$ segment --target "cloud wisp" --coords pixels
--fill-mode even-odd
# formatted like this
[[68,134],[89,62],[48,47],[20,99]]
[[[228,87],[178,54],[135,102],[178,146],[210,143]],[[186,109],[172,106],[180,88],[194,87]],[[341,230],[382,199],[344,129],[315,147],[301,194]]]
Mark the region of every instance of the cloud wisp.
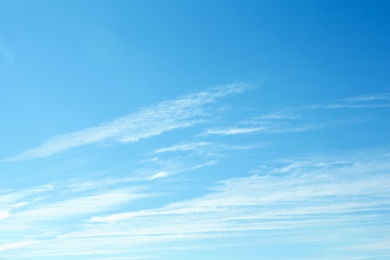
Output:
[[[233,239],[239,237],[243,238],[242,243],[251,243],[255,237],[274,238],[278,242],[290,240],[295,242],[303,241],[332,242],[338,238],[340,243],[351,247],[355,245],[373,242],[367,232],[374,234],[381,234],[380,239],[386,241],[390,240],[389,233],[382,232],[384,223],[388,224],[390,205],[390,185],[388,179],[390,164],[389,157],[380,152],[366,152],[361,155],[357,154],[343,155],[342,160],[338,157],[330,156],[294,158],[277,167],[272,167],[252,176],[232,178],[218,183],[208,194],[185,200],[174,202],[161,207],[103,215],[96,215],[90,218],[80,231],[70,232],[33,244],[19,254],[45,257],[65,255],[95,255],[102,254],[117,255],[143,252],[154,253],[172,249],[172,245],[183,246],[182,250],[193,245],[193,241],[220,241],[225,238]],[[342,241],[353,234],[360,239]],[[366,226],[370,228],[362,230],[360,226]],[[321,231],[321,235],[312,231]],[[284,234],[296,234],[291,237]],[[335,239],[334,232],[339,232]],[[379,238],[375,237],[374,242]]]
[[346,98],[330,104],[323,104],[289,107],[268,114],[255,116],[235,123],[229,126],[222,126],[209,128],[198,136],[221,135],[226,136],[265,133],[263,134],[284,133],[289,133],[302,132],[321,129],[330,125],[356,123],[368,120],[365,118],[349,118],[342,118],[341,120],[327,119],[324,110],[349,109],[383,109],[390,108],[390,93],[376,94]]
[[375,94],[359,96],[348,98],[343,99],[337,102],[329,104],[321,104],[301,107],[301,109],[351,109],[374,108],[390,108],[390,93],[381,93],[379,94]]
[[157,153],[176,152],[190,151],[198,149],[198,148],[211,145],[213,143],[207,142],[189,142],[191,143],[186,143],[178,144],[173,146],[156,149],[154,152]]
[[60,232],[64,232],[70,228],[76,228],[82,224],[82,219],[88,218],[96,214],[107,213],[124,205],[156,195],[153,193],[144,191],[142,187],[133,188],[128,186],[120,188],[114,187],[115,183],[102,190],[98,188],[81,193],[77,192],[75,193],[63,192],[72,188],[69,184],[60,186],[56,185],[51,186],[51,189],[46,189],[39,187],[17,192],[9,192],[2,195],[2,203],[0,203],[0,233],[5,235],[0,237],[0,249],[3,244],[3,250],[14,249],[13,244],[18,245],[18,239],[32,237],[35,239],[49,237]]
[[43,158],[66,151],[73,148],[85,145],[97,143],[106,140],[114,140],[122,143],[135,142],[145,138],[156,136],[168,131],[175,129],[188,127],[203,122],[208,116],[206,106],[216,101],[222,97],[242,92],[254,86],[252,84],[238,83],[236,84],[216,87],[209,90],[182,97],[175,100],[167,101],[161,103],[157,105],[144,108],[137,112],[114,120],[108,123],[78,131],[54,137],[37,147],[23,152],[17,155],[7,159],[4,161],[16,161],[39,158]]
[[264,127],[238,127],[234,128],[217,128],[209,129],[203,134],[206,135],[230,135],[243,134],[259,132],[265,129]]

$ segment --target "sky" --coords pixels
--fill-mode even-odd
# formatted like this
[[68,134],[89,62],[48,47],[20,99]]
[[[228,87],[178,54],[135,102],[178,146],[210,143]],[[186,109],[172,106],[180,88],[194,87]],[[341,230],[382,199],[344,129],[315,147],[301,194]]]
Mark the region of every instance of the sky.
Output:
[[289,1],[273,0],[210,1],[110,0],[81,1],[71,0],[0,0],[0,234],[0,259],[88,259],[107,260],[130,259],[186,259],[327,260],[390,259],[390,1],[304,0]]

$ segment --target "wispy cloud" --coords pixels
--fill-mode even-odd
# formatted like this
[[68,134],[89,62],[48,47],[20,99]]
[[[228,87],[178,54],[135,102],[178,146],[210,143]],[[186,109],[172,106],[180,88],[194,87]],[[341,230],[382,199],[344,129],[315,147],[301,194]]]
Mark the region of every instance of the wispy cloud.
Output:
[[[140,217],[186,215],[196,213],[219,213],[231,210],[239,214],[235,216],[230,213],[228,219],[234,219],[238,221],[242,218],[246,219],[250,216],[255,218],[252,220],[287,215],[292,216],[297,215],[324,214],[330,211],[334,214],[380,208],[385,204],[390,206],[386,201],[390,194],[390,184],[385,182],[390,164],[389,158],[370,158],[360,162],[363,158],[340,162],[339,160],[312,158],[312,160],[294,161],[282,167],[274,169],[268,174],[239,178],[234,178],[221,182],[221,186],[215,187],[216,191],[206,196],[191,200],[174,203],[160,209],[124,213],[92,218],[91,222],[107,222],[128,220]],[[329,198],[333,201],[332,205],[328,204]],[[258,206],[262,208],[260,214]],[[359,199],[354,198],[359,195]]]
[[[92,217],[83,230],[68,233],[53,240],[44,242],[50,244],[51,251],[38,247],[31,249],[34,254],[48,255],[81,254],[97,254],[103,252],[96,249],[104,245],[105,250],[112,255],[143,249],[150,252],[161,249],[165,243],[181,243],[201,239],[215,239],[242,236],[247,232],[255,236],[266,230],[269,237],[271,230],[277,231],[279,243],[281,239],[280,234],[294,230],[301,235],[292,239],[311,239],[321,241],[325,240],[323,232],[318,236],[310,231],[314,228],[328,232],[329,242],[334,239],[333,232],[346,223],[353,232],[359,232],[361,225],[370,225],[371,229],[381,228],[388,215],[389,209],[390,185],[387,181],[390,159],[379,152],[363,156],[351,155],[344,157],[342,161],[333,157],[307,157],[298,161],[296,157],[285,165],[268,172],[251,176],[228,179],[219,183],[209,194],[192,199],[171,203],[160,208],[140,210]],[[384,232],[382,237],[388,236]]]
[[[134,197],[124,191],[109,191],[99,194],[49,202],[13,215],[16,220],[31,221],[46,220],[84,215],[90,217],[86,223],[80,222],[76,230],[50,234],[43,238],[35,237],[34,243],[20,249],[16,255],[42,257],[73,255],[94,255],[107,254],[111,256],[149,254],[171,249],[174,244],[177,250],[187,250],[194,245],[193,241],[220,241],[224,238],[240,238],[242,245],[253,242],[253,238],[259,236],[270,240],[273,236],[279,243],[288,237],[293,240],[332,241],[344,239],[338,228],[346,226],[346,235],[365,233],[367,239],[345,243],[351,246],[364,242],[372,242],[366,234],[367,230],[361,231],[361,226],[370,226],[370,231],[375,233],[389,223],[390,201],[390,184],[387,180],[390,167],[390,158],[387,151],[365,151],[327,156],[302,156],[278,161],[250,176],[231,178],[219,182],[206,193],[190,199],[173,202],[160,207],[112,213],[105,213],[108,209],[113,210],[116,203],[122,203]],[[4,243],[4,249],[12,249],[12,243]],[[381,239],[390,239],[386,232],[382,232]],[[219,243],[205,243],[202,247],[215,246]],[[159,172],[161,178],[169,173]],[[312,230],[322,230],[320,235]]]
[[378,94],[375,94],[359,96],[354,97],[346,98],[334,103],[326,104],[321,104],[306,106],[301,107],[300,109],[351,109],[356,108],[354,109],[371,108],[386,108],[390,107],[390,93],[382,93]]
[[185,151],[189,151],[198,149],[198,148],[210,145],[212,144],[209,142],[190,142],[192,143],[188,143],[178,144],[173,146],[157,149],[153,152],[158,153],[172,152]]
[[149,180],[156,180],[154,179],[164,178],[169,176],[173,174],[173,173],[165,171],[161,171],[156,173],[150,177],[149,176]]
[[[121,205],[148,197],[154,196],[154,193],[144,192],[142,187],[132,188],[127,186],[120,189],[112,188],[113,185],[107,185],[104,190],[100,190],[98,185],[88,191],[90,192],[77,193],[70,193],[66,191],[72,190],[71,185],[53,186],[49,189],[43,189],[44,186],[17,192],[9,192],[2,195],[2,201],[0,211],[0,233],[16,236],[19,231],[24,231],[24,235],[38,235],[33,230],[40,227],[42,232],[38,236],[42,236],[43,230],[53,228],[51,232],[58,229],[64,229],[70,225],[74,225],[74,221],[81,218],[88,217],[99,212],[109,212]],[[0,236],[0,243],[5,238]],[[57,226],[59,220],[62,224]]]
[[[252,122],[230,127],[225,127],[211,128],[200,134],[200,136],[215,135],[223,135],[227,136],[232,135],[239,135],[257,133],[271,134],[274,133],[288,133],[301,132],[308,131],[320,128],[327,124],[322,123],[300,122],[287,122],[280,118],[271,120],[275,122],[265,121],[259,121],[252,119]],[[273,120],[279,120],[277,122]]]
[[0,244],[0,252],[2,251],[6,251],[10,250],[19,249],[26,247],[34,243],[34,241],[20,241],[22,242],[17,242],[2,244]]
[[161,170],[149,177],[148,180],[153,180],[167,177],[184,172],[188,172],[200,169],[205,167],[214,165],[218,163],[215,159],[211,161],[207,161],[203,163],[192,163],[192,164],[188,162],[182,163],[184,162],[177,162],[168,166],[165,170]]
[[264,127],[253,127],[245,128],[241,127],[241,128],[236,127],[238,128],[217,128],[209,129],[203,134],[208,135],[216,134],[219,135],[228,135],[245,134],[250,133],[259,132],[265,129]]
[[[390,108],[390,93],[384,93],[380,94],[353,97],[340,100],[333,103],[325,104],[308,105],[304,106],[288,107],[266,114],[254,116],[239,121],[229,126],[222,126],[209,128],[198,136],[217,135],[240,135],[254,133],[289,133],[309,131],[323,128],[331,125],[342,124],[357,123],[368,120],[364,119],[349,118],[351,116],[337,120],[333,117],[329,120],[324,114],[322,110],[349,109],[355,109]],[[318,113],[313,115],[313,111]]]
[[5,160],[8,161],[16,161],[30,159],[47,157],[76,147],[100,142],[106,140],[113,140],[124,143],[138,141],[142,139],[158,135],[170,130],[187,127],[203,122],[207,117],[208,113],[205,106],[212,103],[225,96],[242,92],[254,86],[250,84],[239,83],[213,88],[207,91],[197,93],[170,101],[166,101],[154,106],[144,108],[137,112],[114,120],[108,123],[78,131],[54,137],[50,139],[40,146],[23,152]]
[[382,101],[390,101],[390,93],[383,93],[379,94],[373,94],[369,95],[357,96],[349,98],[343,99],[344,102],[354,103],[363,102]]
[[[190,140],[165,144],[162,148],[152,149],[146,156],[154,156],[131,176],[103,179],[73,180],[61,186],[54,184],[18,191],[2,190],[0,194],[0,233],[13,235],[0,238],[0,251],[7,252],[5,256],[32,257],[75,256],[100,257],[104,254],[121,259],[159,257],[162,252],[199,249],[226,245],[226,241],[240,240],[236,245],[247,245],[260,238],[262,242],[274,239],[278,243],[285,241],[337,242],[350,246],[340,250],[355,250],[354,246],[365,245],[375,248],[381,240],[390,241],[390,232],[382,232],[389,225],[390,199],[390,186],[388,179],[390,164],[389,150],[336,154],[332,156],[320,155],[303,155],[282,160],[275,160],[267,164],[260,162],[259,150],[251,153],[253,160],[246,160],[242,150],[258,148],[258,145],[219,143],[211,139],[211,135],[235,135],[305,131],[322,126],[317,118],[307,116],[311,110],[297,109],[290,111],[256,115],[227,126],[215,127],[220,121],[212,121],[212,128],[207,125],[203,134],[190,136]],[[209,119],[207,105],[226,95],[244,91],[248,86],[239,84],[210,90],[142,109],[138,112],[99,126],[53,138],[41,146],[24,152],[8,160],[20,160],[44,157],[82,145],[97,143],[107,139],[124,143],[133,142],[177,128],[187,127]],[[210,173],[216,173],[209,179],[226,179],[209,185],[209,189],[193,190],[185,195],[191,199],[174,198],[181,186],[169,190],[165,185],[171,181],[179,184],[188,185],[185,178],[167,178],[179,173],[195,171],[216,164],[220,167]],[[339,104],[356,104],[388,100],[385,95],[359,97],[342,100]],[[157,195],[155,187],[162,188],[166,200],[162,203],[139,203],[132,208],[132,202]],[[232,153],[235,161],[246,164],[248,172],[238,165],[228,171],[223,159],[228,162]],[[259,166],[250,173],[250,164]],[[385,242],[380,249],[390,250]],[[359,239],[344,241],[345,236]],[[27,242],[19,242],[22,233]],[[361,226],[371,227],[362,231]]]
[[168,177],[180,173],[194,171],[206,167],[218,164],[220,160],[226,159],[236,153],[242,154],[245,151],[257,148],[260,145],[256,144],[244,145],[245,144],[235,145],[212,142],[198,141],[196,142],[190,142],[174,144],[174,145],[153,150],[154,155],[158,155],[149,160],[143,162],[148,164],[148,167],[140,170],[144,175],[153,174],[147,179],[152,180]]
[[0,220],[7,218],[10,214],[11,213],[7,210],[3,210],[1,211],[0,212]]
[[40,196],[40,195],[53,189],[53,185],[41,185],[43,186],[34,187],[26,190],[12,191],[1,194],[0,195],[0,202],[4,205],[12,205],[17,202],[20,203],[24,203],[26,202],[21,202],[21,200],[35,196]]
[[14,218],[21,218],[32,219],[35,221],[45,221],[60,218],[66,218],[79,215],[88,214],[95,212],[104,211],[111,208],[116,205],[127,202],[131,200],[139,199],[145,197],[145,195],[139,194],[134,194],[122,191],[112,191],[101,194],[88,196],[83,196],[75,198],[46,203],[41,203],[41,205],[37,206],[32,209],[15,214]]

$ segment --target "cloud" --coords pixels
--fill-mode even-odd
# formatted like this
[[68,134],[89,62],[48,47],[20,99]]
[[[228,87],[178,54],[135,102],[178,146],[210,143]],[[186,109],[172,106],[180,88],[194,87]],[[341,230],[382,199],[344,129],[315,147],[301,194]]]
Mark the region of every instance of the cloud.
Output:
[[10,213],[8,210],[2,210],[4,211],[0,211],[0,220],[2,220],[8,217],[9,217]]
[[[367,159],[359,158],[342,162],[331,158],[325,159],[313,158],[307,161],[294,162],[266,174],[247,177],[234,178],[223,181],[210,193],[204,196],[189,200],[169,204],[161,208],[92,217],[89,222],[96,223],[107,223],[106,228],[116,230],[120,227],[132,230],[134,236],[138,234],[149,235],[197,234],[206,237],[212,232],[240,232],[279,229],[286,229],[327,225],[331,226],[348,220],[351,225],[359,226],[362,222],[374,226],[377,218],[385,217],[379,210],[389,208],[390,185],[387,181],[390,162],[387,158],[373,156]],[[100,236],[97,229],[86,230],[86,235]],[[147,227],[147,223],[156,223],[151,230]],[[366,211],[377,212],[372,215],[365,215]]]
[[384,93],[380,94],[375,94],[359,96],[343,99],[344,102],[353,103],[369,102],[376,101],[390,101],[390,93]]
[[60,218],[67,218],[85,214],[89,214],[95,212],[104,211],[111,208],[116,205],[124,203],[133,200],[142,198],[146,196],[142,194],[135,194],[122,191],[113,191],[89,196],[83,196],[75,198],[57,201],[50,203],[44,203],[32,209],[14,215],[15,218],[24,218],[36,221],[45,221]]
[[153,180],[155,179],[168,177],[168,176],[172,174],[170,173],[165,171],[161,171],[155,174],[150,177],[149,176],[149,180]]
[[[13,238],[0,240],[0,249],[2,242],[16,241],[22,233],[27,238],[34,238],[35,243],[19,250],[10,251],[9,255],[26,257],[81,256],[106,254],[121,259],[138,259],[154,255],[158,259],[162,252],[211,248],[215,246],[233,246],[272,241],[277,244],[294,241],[344,243],[352,247],[390,238],[383,230],[389,216],[390,186],[388,179],[390,164],[389,150],[337,154],[333,155],[304,155],[263,164],[257,150],[250,155],[258,162],[246,159],[241,150],[259,146],[246,146],[241,143],[234,145],[203,141],[200,134],[191,141],[176,143],[152,150],[149,155],[156,156],[147,162],[146,169],[140,169],[141,177],[133,178],[126,177],[79,182],[74,180],[60,187],[43,186],[24,191],[0,193],[0,203],[4,202],[6,206],[0,209],[0,233],[15,234]],[[185,127],[208,119],[207,105],[227,94],[220,89],[214,89],[142,109],[138,112],[102,125],[55,138],[43,145],[30,151],[47,150],[43,157],[82,145],[112,140],[124,143],[137,141],[176,128]],[[232,158],[238,167],[226,170],[225,165],[215,170],[206,172],[214,175],[210,179],[226,179],[209,185],[209,189],[191,190],[184,199],[171,198],[170,202],[161,206],[159,200],[152,208],[150,203],[140,203],[132,207],[129,202],[153,195],[129,186],[140,185],[167,190],[173,186],[162,186],[169,182],[157,181],[182,172],[191,171],[222,162],[231,153],[239,157]],[[228,127],[210,128],[204,132],[208,135],[230,135],[303,131],[322,126],[303,114],[298,114],[294,109],[293,113],[277,112],[253,117]],[[340,102],[355,104],[375,100],[387,100],[382,96],[366,96]],[[194,185],[179,178],[172,180],[178,185],[173,189],[185,189],[185,185]],[[26,152],[13,160],[38,158],[37,154]],[[258,165],[255,171],[242,172],[241,162],[249,168],[254,164]],[[12,249],[12,243],[3,243],[4,248]],[[63,146],[57,149],[56,140]],[[43,196],[41,200],[34,202],[35,198]],[[176,193],[169,189],[168,196]],[[344,240],[355,236],[356,240]],[[24,230],[20,234],[14,230]]]
[[[319,114],[320,110],[349,109],[359,109],[386,108],[390,107],[390,93],[360,96],[348,98],[329,104],[320,104],[303,106],[289,107],[277,111],[262,115],[253,116],[249,118],[241,120],[229,126],[221,126],[208,129],[198,136],[217,135],[238,135],[254,133],[290,133],[301,132],[319,129],[332,125],[346,124],[353,123],[359,123],[368,119],[357,118],[344,118],[340,120],[330,119],[326,119],[326,114]],[[319,113],[313,115],[313,111]]]
[[209,129],[203,134],[208,135],[216,134],[219,135],[230,135],[245,134],[250,133],[259,132],[265,129],[264,127],[250,127],[248,128],[219,128]]
[[[11,191],[7,193],[3,194],[0,194],[0,201],[3,205],[12,204],[16,202],[20,202],[20,200],[31,197],[32,196],[36,196],[51,190],[53,189],[53,185],[44,185],[36,187],[25,190],[15,191]],[[20,203],[24,203],[26,202],[22,202]]]
[[189,143],[179,144],[172,146],[158,149],[153,152],[158,153],[173,152],[184,151],[190,151],[198,149],[200,147],[211,145],[211,143],[209,142],[191,142]]
[[304,106],[298,109],[352,109],[375,108],[386,108],[390,107],[390,93],[381,93],[379,94],[375,94],[359,96],[343,99],[338,102],[333,103],[329,104],[321,104],[308,106]]
[[[120,189],[109,187],[116,184],[116,182],[106,185],[105,189],[101,190],[101,186],[89,187],[89,192],[77,193],[69,192],[73,189],[72,185],[67,184],[60,186],[56,186],[49,189],[35,188],[17,192],[13,192],[3,195],[3,198],[8,198],[1,203],[0,216],[0,233],[7,233],[9,237],[15,236],[21,232],[25,235],[36,233],[32,230],[41,229],[40,237],[44,234],[44,230],[50,230],[65,229],[81,219],[85,217],[89,217],[93,214],[111,211],[126,203],[155,195],[141,191],[142,187],[134,188],[127,186]],[[0,238],[0,243],[2,242],[2,238]]]
[[[387,181],[390,167],[390,158],[387,151],[364,151],[327,156],[303,156],[281,160],[264,168],[255,175],[232,178],[217,182],[206,194],[195,196],[191,199],[173,202],[160,207],[112,213],[100,213],[99,202],[111,209],[114,204],[128,199],[123,193],[114,191],[103,194],[64,200],[38,207],[23,213],[24,219],[49,219],[63,215],[66,219],[86,212],[99,214],[90,217],[87,223],[78,226],[77,230],[50,236],[35,243],[24,251],[20,250],[17,255],[23,255],[45,257],[71,255],[93,255],[108,254],[112,256],[126,255],[152,254],[166,250],[190,250],[192,245],[208,248],[219,244],[209,241],[227,241],[225,239],[239,239],[241,244],[251,243],[259,237],[264,241],[275,239],[275,243],[286,241],[320,241],[317,243],[341,241],[352,234],[357,237],[364,236],[367,241],[351,241],[346,244],[352,245],[370,241],[370,233],[378,235],[383,239],[389,239],[389,233],[379,232],[388,216],[390,192],[390,183]],[[363,225],[371,228],[362,230]]]
[[296,114],[292,113],[292,111],[276,111],[278,112],[273,112],[268,114],[257,116],[253,119],[257,120],[261,119],[270,120],[275,120],[292,119],[296,119],[300,118],[300,116]]
[[125,178],[114,178],[95,180],[75,179],[71,181],[71,184],[64,188],[64,192],[67,193],[85,192],[93,190],[100,190],[117,185],[128,185],[129,183],[139,181],[139,179],[132,177],[129,177]]
[[2,244],[0,244],[0,252],[2,251],[6,251],[16,249],[20,249],[28,246],[34,243],[34,241],[20,241],[22,242],[17,242]]
[[145,138],[152,137],[174,129],[183,128],[198,124],[204,121],[207,117],[208,113],[205,106],[212,103],[225,96],[240,93],[254,86],[250,84],[239,83],[213,88],[207,91],[197,93],[173,100],[163,102],[157,105],[144,108],[137,112],[114,120],[108,123],[78,131],[54,137],[50,139],[40,146],[23,152],[17,155],[7,159],[4,161],[17,161],[38,158],[44,158],[80,146],[97,143],[106,140],[114,140],[122,143],[135,142]]
[[258,132],[265,133],[287,133],[302,132],[322,128],[324,124],[322,125],[318,123],[302,123],[297,125],[285,124],[280,123],[278,124],[264,124],[264,126],[259,127],[253,126],[255,127],[236,127],[216,128],[212,128],[205,131],[201,136],[210,135],[226,135],[224,136],[233,135],[238,135],[254,133],[260,133]]
[[172,162],[162,168],[166,170],[163,170],[159,171],[148,178],[148,180],[152,180],[169,177],[170,176],[184,172],[187,172],[197,170],[205,167],[214,165],[218,163],[216,160],[210,160],[212,161],[207,161],[203,163],[185,162],[179,162],[179,161],[172,163]]

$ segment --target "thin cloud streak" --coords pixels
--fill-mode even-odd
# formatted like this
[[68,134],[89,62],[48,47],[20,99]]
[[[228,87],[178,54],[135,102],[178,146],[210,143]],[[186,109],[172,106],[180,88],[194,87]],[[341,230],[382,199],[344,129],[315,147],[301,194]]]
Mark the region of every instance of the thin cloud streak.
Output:
[[343,99],[338,102],[329,104],[320,104],[300,107],[295,109],[349,109],[378,108],[386,108],[390,107],[390,93],[381,93],[379,94],[375,94],[369,95],[359,96],[348,98]]
[[34,243],[34,241],[20,241],[22,242],[17,242],[2,244],[0,244],[0,252],[3,251],[5,251],[19,249],[26,247]]
[[128,193],[121,191],[112,191],[107,193],[89,196],[85,196],[51,203],[46,203],[30,210],[15,214],[15,218],[23,218],[30,219],[34,221],[44,221],[75,216],[79,215],[88,214],[95,212],[104,211],[113,207],[113,206],[127,202],[131,200],[139,199],[145,197],[145,195]]
[[317,129],[323,127],[319,124],[304,124],[296,126],[287,125],[289,126],[277,125],[273,125],[275,126],[270,125],[262,127],[239,127],[215,128],[209,129],[200,135],[208,136],[206,135],[223,135],[227,136],[232,135],[238,135],[256,133],[264,133],[268,134],[275,133],[288,133],[303,132]]
[[25,190],[18,191],[14,191],[0,195],[0,201],[3,205],[12,204],[26,198],[33,196],[39,195],[49,191],[53,189],[53,186],[49,185],[42,185],[44,186],[40,186]]
[[375,94],[360,96],[353,97],[344,99],[343,101],[348,102],[364,102],[371,101],[386,100],[390,101],[390,93],[384,93],[380,94]]
[[232,126],[209,128],[198,136],[219,135],[223,135],[227,136],[232,135],[238,135],[256,133],[288,133],[301,132],[320,129],[332,124],[356,123],[361,122],[361,120],[349,119],[325,121],[315,120],[312,115],[308,115],[309,110],[322,110],[345,109],[366,109],[381,108],[385,109],[390,107],[390,93],[383,93],[381,94],[360,96],[343,99],[337,102],[328,104],[320,104],[292,107],[290,107],[264,115],[255,116],[237,123]]
[[208,135],[232,135],[243,134],[259,132],[265,129],[264,127],[251,127],[249,128],[230,128],[220,129],[216,128],[212,129],[209,129],[203,134]]
[[180,98],[175,100],[162,102],[160,104],[142,109],[138,112],[116,119],[108,123],[78,131],[54,137],[50,139],[42,145],[25,151],[4,161],[16,161],[39,158],[44,158],[80,146],[97,143],[106,140],[113,140],[123,143],[136,142],[142,139],[159,135],[167,131],[175,129],[188,127],[203,122],[207,117],[207,111],[205,106],[212,103],[225,96],[239,93],[253,87],[253,85],[244,83],[235,84],[213,88],[207,91],[197,93]]
[[148,178],[148,180],[152,180],[169,177],[170,176],[184,172],[187,172],[197,170],[205,167],[214,165],[218,163],[216,160],[211,160],[213,161],[208,161],[204,163],[200,163],[193,165],[189,164],[185,164],[178,166],[169,168],[166,170],[162,170],[154,174]]
[[198,149],[198,148],[210,145],[213,143],[207,142],[192,142],[190,143],[178,144],[173,146],[162,148],[155,150],[154,153],[177,152],[180,151],[190,151]]
[[[153,193],[142,192],[142,187],[135,188],[127,187],[120,189],[105,189],[105,191],[96,190],[91,194],[74,194],[68,194],[68,192],[63,193],[63,190],[67,190],[65,186],[54,188],[32,192],[33,189],[19,192],[22,194],[28,194],[24,196],[15,196],[13,191],[9,193],[12,204],[5,204],[0,211],[0,233],[17,234],[18,231],[23,231],[29,233],[34,228],[46,226],[46,230],[51,225],[56,226],[57,221],[69,220],[86,217],[90,217],[93,214],[106,212],[116,208],[120,205],[156,195]],[[56,227],[63,229],[67,225],[63,224]],[[0,237],[0,243],[2,242]]]

